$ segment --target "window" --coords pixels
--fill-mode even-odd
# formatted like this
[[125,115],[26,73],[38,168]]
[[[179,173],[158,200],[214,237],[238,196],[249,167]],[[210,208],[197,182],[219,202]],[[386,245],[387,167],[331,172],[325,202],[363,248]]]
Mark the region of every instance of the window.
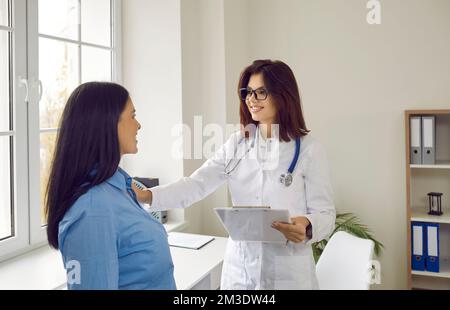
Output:
[[39,79],[42,83],[43,91],[42,98],[39,104],[40,144],[40,190],[41,224],[45,225],[44,210],[44,196],[60,117],[69,95],[80,83],[96,80],[112,81],[111,12],[111,0],[97,0],[93,1],[85,0],[40,0],[38,12],[39,28]]
[[26,11],[25,0],[0,0],[0,256],[16,251],[27,246],[29,242],[28,199],[27,164],[27,119],[25,102],[27,90],[26,73],[26,35]]
[[11,191],[12,191],[12,175],[11,171],[12,165],[12,151],[11,146],[14,136],[12,129],[11,119],[12,115],[10,90],[11,86],[11,55],[10,50],[11,46],[10,41],[12,30],[10,23],[10,18],[9,1],[4,0],[0,0],[0,187],[1,191],[0,200],[0,240],[11,238],[14,234],[14,214]]
[[[0,205],[0,258],[13,251],[24,250],[29,246],[46,242],[44,207],[44,197],[58,129],[60,117],[70,93],[80,84],[89,81],[120,81],[120,39],[120,12],[121,2],[117,0],[13,0],[0,0],[0,184],[1,188]],[[18,81],[17,90],[13,89],[14,80]]]

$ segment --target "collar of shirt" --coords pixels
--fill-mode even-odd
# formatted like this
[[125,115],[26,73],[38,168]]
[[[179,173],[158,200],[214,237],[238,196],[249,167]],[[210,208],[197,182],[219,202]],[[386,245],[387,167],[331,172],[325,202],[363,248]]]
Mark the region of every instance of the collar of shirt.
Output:
[[111,185],[121,190],[127,190],[127,180],[132,178],[123,170],[123,169],[119,167],[112,177],[107,180],[106,182]]
[[137,205],[138,204],[140,208],[141,206],[138,201],[135,193],[131,186],[132,180],[132,179],[123,169],[119,167],[115,174],[109,179],[106,182],[111,185],[123,191],[127,191],[134,201]]

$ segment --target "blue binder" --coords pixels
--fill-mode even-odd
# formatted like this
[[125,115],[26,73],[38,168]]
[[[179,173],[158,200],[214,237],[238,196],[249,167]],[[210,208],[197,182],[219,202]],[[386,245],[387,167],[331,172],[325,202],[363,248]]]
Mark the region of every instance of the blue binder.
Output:
[[419,222],[411,222],[411,249],[412,251],[411,255],[412,270],[425,271],[425,260],[426,254],[423,252],[427,249],[426,244],[427,238],[425,237],[426,231],[425,226],[426,224]]
[[424,225],[424,229],[426,237],[426,260],[425,264],[426,266],[426,270],[432,272],[439,272],[439,223],[428,223]]

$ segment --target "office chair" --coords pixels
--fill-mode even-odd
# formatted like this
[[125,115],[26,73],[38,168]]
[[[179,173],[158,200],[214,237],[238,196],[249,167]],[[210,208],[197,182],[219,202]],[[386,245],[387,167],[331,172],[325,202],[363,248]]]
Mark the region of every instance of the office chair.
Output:
[[358,238],[346,232],[339,231],[332,236],[325,247],[323,252],[318,261],[316,267],[316,273],[319,284],[319,288],[323,290],[367,290],[370,288],[372,260],[374,245],[373,240]]

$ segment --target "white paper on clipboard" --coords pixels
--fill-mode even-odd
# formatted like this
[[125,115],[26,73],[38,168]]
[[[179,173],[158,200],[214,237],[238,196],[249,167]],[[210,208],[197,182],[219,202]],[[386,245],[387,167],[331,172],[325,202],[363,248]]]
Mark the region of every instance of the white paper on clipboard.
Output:
[[214,208],[215,211],[233,241],[248,241],[271,242],[286,242],[286,239],[282,233],[271,227],[273,221],[290,222],[289,210],[285,209],[276,209],[249,207],[241,207],[237,208]]

